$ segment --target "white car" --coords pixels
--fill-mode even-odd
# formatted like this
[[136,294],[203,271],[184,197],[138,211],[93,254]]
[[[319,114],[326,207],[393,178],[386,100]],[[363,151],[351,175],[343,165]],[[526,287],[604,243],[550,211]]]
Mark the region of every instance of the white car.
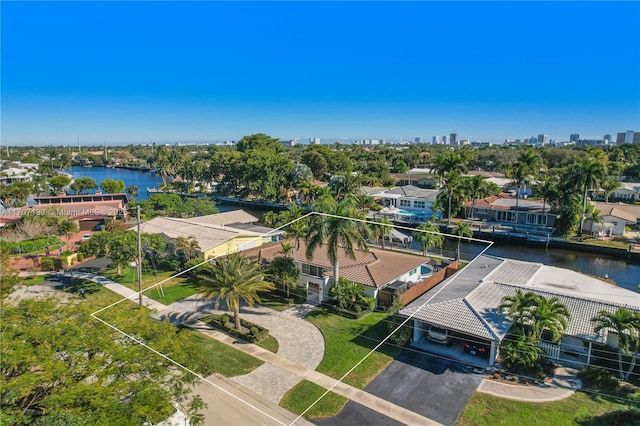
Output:
[[89,240],[92,236],[92,234],[85,234],[81,239],[81,241],[85,241]]
[[434,342],[449,345],[454,343],[449,335],[448,330],[435,326],[431,326],[428,331],[427,334],[428,339]]

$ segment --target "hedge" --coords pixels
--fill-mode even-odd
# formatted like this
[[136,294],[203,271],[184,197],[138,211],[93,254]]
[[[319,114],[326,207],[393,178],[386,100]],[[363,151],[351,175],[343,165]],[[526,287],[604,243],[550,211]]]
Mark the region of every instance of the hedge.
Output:
[[334,305],[328,304],[328,306],[331,312],[344,317],[352,319],[360,319],[367,315],[372,311],[366,309],[359,312],[343,309],[338,307]]
[[39,252],[44,250],[48,246],[52,246],[56,247],[63,242],[59,238],[53,237],[48,238],[40,238],[31,240],[27,240],[18,242],[4,242],[3,240],[3,245],[8,249],[10,254],[23,254]]
[[206,315],[199,320],[209,325],[222,330],[234,336],[238,337],[251,343],[262,341],[269,336],[269,330],[257,324],[245,320],[241,318],[240,321],[242,327],[251,331],[246,334],[233,328],[233,317],[228,324],[232,324],[230,328],[225,324],[223,324],[222,318],[225,317],[230,318],[226,315]]

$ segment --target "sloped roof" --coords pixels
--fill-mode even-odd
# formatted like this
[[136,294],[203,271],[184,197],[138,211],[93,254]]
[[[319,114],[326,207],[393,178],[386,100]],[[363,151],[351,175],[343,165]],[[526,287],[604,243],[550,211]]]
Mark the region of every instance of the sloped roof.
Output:
[[382,195],[391,194],[414,198],[421,198],[432,202],[436,200],[437,196],[442,190],[422,189],[416,186],[412,185],[406,185],[404,186],[395,187],[383,193],[377,195]]
[[234,210],[231,211],[208,215],[191,218],[190,221],[194,223],[217,225],[228,225],[236,223],[240,223],[245,224],[258,222],[259,219],[243,210]]
[[194,223],[190,223],[182,219],[165,217],[158,217],[141,224],[141,231],[148,233],[162,235],[170,239],[175,239],[179,237],[195,237],[202,252],[208,250],[234,238],[239,235],[239,231],[231,229],[219,227],[214,225],[205,225]]
[[628,214],[633,215],[636,219],[640,219],[640,205],[636,205],[623,203],[612,203],[596,202],[592,202],[596,209],[602,212],[607,210],[609,208],[615,207],[615,208]]
[[600,217],[610,216],[624,220],[631,223],[636,223],[636,217],[632,214],[618,208],[614,205],[600,210]]
[[[567,306],[571,316],[566,334],[588,340],[604,342],[606,338],[605,333],[595,334],[591,320],[600,311],[614,312],[621,307],[640,312],[640,297],[634,292],[613,286],[609,292],[598,293],[593,287],[605,289],[593,283],[598,281],[603,287],[608,284],[576,272],[546,266],[541,264],[504,259],[483,255],[398,312],[402,315],[408,316],[413,314],[416,319],[447,328],[491,340],[501,340],[507,333],[512,323],[497,308],[501,303],[503,297],[515,295],[517,290],[530,291],[548,298],[556,297]],[[573,283],[574,275],[585,281],[586,288],[581,288]],[[555,279],[556,283],[550,283]]]
[[[355,249],[356,260],[348,256],[343,248],[339,248],[338,259],[340,276],[352,281],[368,286],[378,288],[392,282],[405,273],[427,262],[427,258],[420,256],[370,248],[368,253]],[[333,266],[330,260],[325,246],[318,247],[309,260],[306,256],[306,245],[304,241],[300,241],[300,246],[293,254],[293,258],[299,262],[319,266],[325,268],[327,277],[333,274]],[[277,243],[250,250],[257,253],[260,258],[269,261],[276,257],[281,255],[281,243]]]
[[[518,209],[525,211],[535,211],[544,209],[548,211],[551,206],[547,203],[543,205],[543,202],[538,200],[519,198],[516,202],[516,198],[506,193],[499,193],[501,194],[491,196],[476,200],[475,207],[476,208],[499,210],[508,210],[515,209],[516,203],[518,204]],[[464,203],[464,207],[472,207],[472,201],[468,201]]]

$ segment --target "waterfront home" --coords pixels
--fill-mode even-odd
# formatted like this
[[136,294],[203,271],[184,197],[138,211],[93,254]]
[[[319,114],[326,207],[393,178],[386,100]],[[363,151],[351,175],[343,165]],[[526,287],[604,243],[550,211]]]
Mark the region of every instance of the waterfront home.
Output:
[[24,168],[11,167],[0,170],[0,184],[6,185],[11,184],[17,182],[31,182],[35,173],[34,171]]
[[640,200],[640,183],[635,182],[620,182],[621,187],[613,190],[609,192],[609,198],[616,200],[624,200],[630,202],[632,202]]
[[625,232],[625,227],[635,226],[637,222],[636,216],[621,209],[616,204],[610,205],[604,204],[599,206],[602,210],[598,209],[600,212],[600,218],[602,219],[602,223],[596,223],[591,219],[586,219],[583,229],[588,232],[598,233],[602,236],[623,235]]
[[550,205],[539,200],[525,199],[521,198],[517,200],[514,196],[506,193],[496,195],[477,200],[474,207],[471,201],[464,203],[465,217],[471,217],[471,211],[473,206],[473,220],[481,221],[491,225],[506,227],[519,232],[527,232],[543,234],[551,234],[554,230],[557,213],[550,213]]
[[[499,353],[499,347],[513,323],[498,308],[505,296],[514,296],[517,290],[524,292],[530,291],[548,298],[557,297],[568,309],[571,315],[567,329],[559,342],[545,342],[540,345],[550,359],[587,365],[591,363],[593,344],[617,346],[616,334],[608,329],[596,334],[591,319],[600,311],[614,312],[621,307],[640,312],[640,297],[635,292],[611,285],[598,279],[570,270],[533,263],[481,255],[464,268],[399,311],[400,315],[412,318],[414,327],[412,345],[431,351],[441,351],[449,356],[476,364],[493,365]],[[448,336],[450,346],[445,348],[437,343],[432,343],[428,334],[431,327],[436,327]],[[481,353],[472,354],[470,348],[484,348],[486,359],[473,356]]]
[[383,207],[391,207],[413,212],[426,213],[433,213],[432,206],[441,190],[423,189],[413,185],[406,185],[383,190],[375,194],[370,195],[379,200]]
[[[601,216],[606,213],[610,213],[609,209],[614,208],[618,211],[622,212],[626,214],[625,219],[633,217],[635,218],[635,228],[640,230],[640,205],[630,204],[618,202],[619,203],[592,202],[595,208],[601,212]],[[634,227],[633,223],[628,226]]]
[[188,238],[194,237],[200,248],[196,254],[206,259],[249,249],[281,239],[284,232],[253,224],[259,219],[241,210],[240,210],[185,219],[181,218],[163,217],[155,218],[142,224],[140,228],[143,232],[160,235],[167,245],[167,250],[174,255],[176,240],[180,237]]
[[[366,253],[355,248],[356,260],[348,256],[342,247],[338,254],[339,272],[341,277],[363,285],[367,297],[377,298],[380,290],[388,290],[395,291],[395,288],[406,288],[414,286],[431,274],[432,268],[428,265],[430,259],[419,255],[409,254],[371,248]],[[315,249],[310,258],[306,258],[306,245],[304,241],[299,241],[299,247],[290,254],[301,272],[298,285],[307,290],[307,301],[311,303],[319,303],[330,299],[330,290],[333,285],[333,266],[328,257],[326,245]],[[262,262],[269,263],[276,257],[283,256],[281,243],[261,247],[247,253],[248,256],[253,257]]]

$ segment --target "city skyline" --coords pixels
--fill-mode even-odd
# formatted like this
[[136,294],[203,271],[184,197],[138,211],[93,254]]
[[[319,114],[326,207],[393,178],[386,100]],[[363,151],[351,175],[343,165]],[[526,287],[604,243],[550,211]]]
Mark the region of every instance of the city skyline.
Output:
[[[640,3],[555,2],[524,3],[488,2],[329,3],[321,2],[202,2],[184,3],[162,2],[70,2],[66,3],[2,2],[2,143],[12,145],[75,145],[78,138],[85,145],[140,143],[209,142],[237,139],[258,132],[306,143],[311,136],[326,140],[380,139],[413,141],[417,136],[426,141],[456,132],[459,139],[500,142],[545,134],[551,139],[568,140],[573,132],[592,139],[640,128],[640,18]],[[526,24],[544,23],[540,28]]]

